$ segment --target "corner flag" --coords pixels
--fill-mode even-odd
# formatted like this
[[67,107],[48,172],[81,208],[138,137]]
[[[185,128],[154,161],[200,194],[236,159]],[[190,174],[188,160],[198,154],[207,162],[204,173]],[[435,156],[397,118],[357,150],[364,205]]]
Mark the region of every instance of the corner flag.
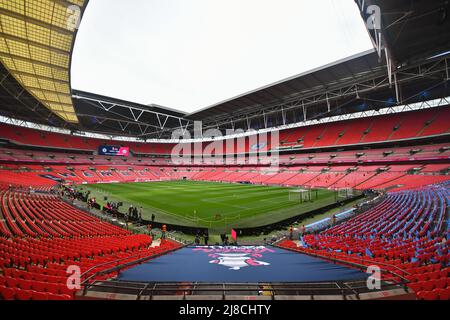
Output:
[[237,232],[233,229],[232,228],[231,235],[232,239],[235,241],[237,241]]

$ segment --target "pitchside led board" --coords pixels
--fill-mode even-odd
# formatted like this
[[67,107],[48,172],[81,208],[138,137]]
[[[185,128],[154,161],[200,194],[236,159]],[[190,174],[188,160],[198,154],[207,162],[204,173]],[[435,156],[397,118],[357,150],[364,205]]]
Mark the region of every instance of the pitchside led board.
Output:
[[121,156],[128,157],[130,152],[129,149],[129,147],[109,146],[99,146],[98,150],[98,154],[100,155],[115,156]]

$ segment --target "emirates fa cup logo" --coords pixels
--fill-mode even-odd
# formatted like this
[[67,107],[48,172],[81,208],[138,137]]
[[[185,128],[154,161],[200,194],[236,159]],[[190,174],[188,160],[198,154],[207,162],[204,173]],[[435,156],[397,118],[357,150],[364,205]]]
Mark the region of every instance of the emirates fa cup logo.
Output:
[[214,260],[210,261],[210,263],[222,265],[229,268],[231,270],[239,270],[242,268],[250,266],[266,266],[270,265],[269,263],[257,260],[253,258],[248,256],[248,254],[244,253],[229,253],[225,254],[218,254],[218,257]]

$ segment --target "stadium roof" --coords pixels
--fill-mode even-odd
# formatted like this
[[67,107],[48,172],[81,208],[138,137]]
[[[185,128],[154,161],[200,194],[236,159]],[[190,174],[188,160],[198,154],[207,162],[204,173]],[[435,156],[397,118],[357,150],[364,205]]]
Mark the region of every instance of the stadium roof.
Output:
[[67,122],[74,123],[78,121],[71,99],[70,70],[71,55],[78,24],[88,1],[84,0],[1,0],[0,5],[0,60],[10,73],[24,89],[55,114]]
[[86,131],[102,133],[108,133],[113,132],[117,135],[134,136],[143,137],[151,135],[154,137],[161,137],[165,131],[170,132],[174,128],[186,126],[185,113],[177,110],[153,104],[151,105],[145,105],[81,91],[77,90],[73,90],[73,99],[75,107],[80,122],[80,126]]
[[374,54],[374,50],[369,50],[341,60],[300,74],[243,94],[225,101],[216,104],[190,114],[187,117],[194,120],[203,120],[223,114],[232,114],[236,112],[244,114],[250,109],[254,108],[258,108],[275,103],[282,103],[288,99],[294,99],[313,91],[317,90],[322,91],[327,88],[331,88],[332,84],[341,84],[346,81],[354,82],[358,77],[366,75],[369,73],[384,73],[384,67],[379,64],[378,57]]
[[[381,54],[377,48],[346,58],[241,95],[190,114],[157,105],[145,105],[70,89],[70,76],[67,81],[57,78],[55,69],[70,71],[70,56],[76,31],[72,35],[71,47],[57,48],[50,43],[46,46],[41,43],[38,47],[48,53],[46,62],[0,51],[0,115],[76,131],[87,131],[117,136],[130,136],[146,139],[157,139],[170,138],[172,129],[192,130],[194,120],[202,120],[204,129],[263,129],[288,125],[310,120],[380,109],[398,105],[403,105],[450,96],[449,76],[450,52],[429,58],[436,53],[446,49],[446,45],[438,40],[436,48],[429,39],[428,31],[439,32],[440,25],[434,26],[431,12],[426,19],[418,18],[404,24],[404,29],[413,28],[396,33],[394,26],[380,29],[387,39],[385,43],[392,48],[389,55]],[[29,49],[25,54],[32,51],[37,39],[27,39],[32,34],[26,32],[24,38],[20,38],[19,29],[6,31],[3,22],[21,15],[13,11],[21,10],[24,0],[0,1],[0,12],[2,31],[0,35],[0,42],[9,43],[14,40]],[[52,4],[55,11],[62,4],[83,3],[85,8],[87,1],[31,0],[26,4],[39,3]],[[51,57],[60,50],[68,50],[65,64],[58,67]],[[40,27],[43,23],[27,18],[24,10],[19,24],[27,30],[35,21]],[[51,25],[46,21],[50,37],[46,41],[52,41],[55,31],[64,33],[61,25]],[[67,91],[58,92],[57,87],[64,83],[69,87],[71,96],[67,97]],[[21,61],[27,62],[32,69],[18,70]],[[403,12],[411,1],[395,1],[391,2],[403,6]],[[45,65],[52,78],[39,73]],[[390,65],[394,60],[404,62],[394,67]],[[378,1],[384,9],[388,7],[384,1]],[[448,30],[441,30],[444,38],[448,36]],[[383,14],[383,25],[390,22]],[[361,7],[365,13],[368,1]],[[415,31],[415,42],[409,40]],[[424,27],[423,31],[416,30],[420,24]],[[50,88],[43,88],[45,84],[54,85]],[[52,98],[59,101],[50,104]],[[35,80],[27,82],[28,76]],[[67,98],[62,102],[60,96]]]
[[[427,58],[433,56],[441,54],[450,50],[450,2],[447,0],[424,0],[420,1],[402,0],[355,0],[359,8],[375,47],[380,51],[387,49],[388,55],[392,60],[394,67],[410,64]],[[376,19],[375,12],[370,6],[377,6],[379,9],[379,23],[373,24],[372,16]]]
[[449,54],[424,61],[396,70],[393,80],[390,76],[384,58],[380,59],[375,50],[370,50],[290,78],[268,86],[255,90],[188,115],[187,118],[193,120],[202,120],[206,127],[235,127],[259,129],[267,127],[285,125],[290,123],[316,119],[330,116],[378,109],[391,106],[418,102],[443,97],[450,95],[450,91],[447,84],[449,77]]

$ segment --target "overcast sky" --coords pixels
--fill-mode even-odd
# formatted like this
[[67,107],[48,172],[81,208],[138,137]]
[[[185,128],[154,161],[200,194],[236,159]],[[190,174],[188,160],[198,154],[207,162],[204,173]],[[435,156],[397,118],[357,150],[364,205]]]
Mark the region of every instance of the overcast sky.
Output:
[[372,48],[370,40],[354,0],[126,0],[90,0],[76,39],[72,64],[72,88],[145,104],[154,103],[188,112],[192,112],[257,88]]

